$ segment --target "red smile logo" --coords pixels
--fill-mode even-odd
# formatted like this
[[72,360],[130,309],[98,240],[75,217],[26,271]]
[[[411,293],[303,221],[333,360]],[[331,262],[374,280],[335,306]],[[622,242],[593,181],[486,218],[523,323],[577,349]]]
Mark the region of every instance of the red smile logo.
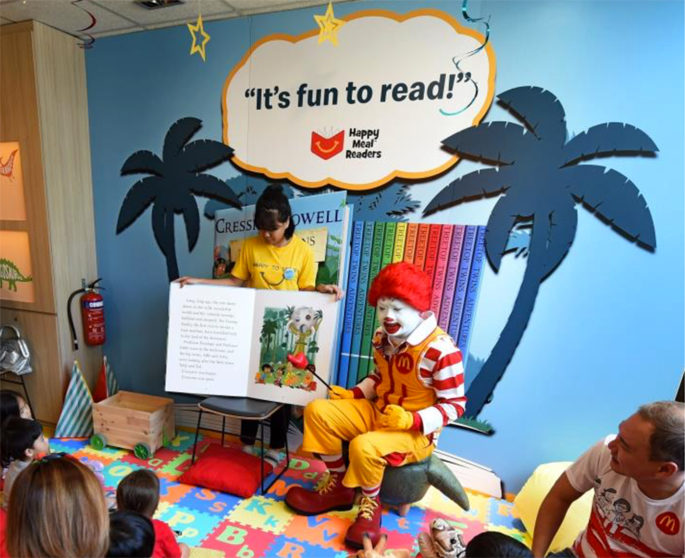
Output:
[[344,143],[344,129],[328,139],[315,132],[312,132],[311,143],[311,149],[312,153],[325,160],[328,160],[342,151]]

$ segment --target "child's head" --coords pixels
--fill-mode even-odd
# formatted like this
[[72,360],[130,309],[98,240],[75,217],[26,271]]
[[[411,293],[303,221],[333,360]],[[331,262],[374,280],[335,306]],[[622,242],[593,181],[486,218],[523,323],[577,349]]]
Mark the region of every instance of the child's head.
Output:
[[117,508],[121,511],[133,511],[141,513],[148,517],[153,517],[158,505],[160,492],[160,485],[159,480],[153,472],[145,469],[141,469],[133,472],[128,475],[119,483],[116,494]]
[[495,531],[490,531],[481,533],[473,538],[466,546],[465,553],[465,558],[487,558],[491,557],[532,558],[533,555],[530,549],[514,538]]
[[119,511],[110,515],[109,548],[106,558],[135,557],[147,558],[151,557],[155,546],[155,534],[153,525],[151,520],[141,513],[129,511]]
[[13,391],[7,390],[0,391],[0,424],[4,423],[6,419],[12,416],[28,419],[33,419],[31,411],[24,398],[19,394]]
[[291,207],[281,185],[270,185],[264,191],[257,201],[255,211],[255,225],[267,242],[275,244],[279,242],[271,242],[272,239],[278,241],[284,239],[289,240],[293,235],[295,231],[295,225],[293,221]]
[[38,421],[26,419],[18,417],[10,417],[2,424],[2,449],[1,453],[3,466],[8,466],[10,462],[17,460],[20,461],[27,461],[35,459],[40,456],[49,453],[49,444],[42,431],[42,426]]

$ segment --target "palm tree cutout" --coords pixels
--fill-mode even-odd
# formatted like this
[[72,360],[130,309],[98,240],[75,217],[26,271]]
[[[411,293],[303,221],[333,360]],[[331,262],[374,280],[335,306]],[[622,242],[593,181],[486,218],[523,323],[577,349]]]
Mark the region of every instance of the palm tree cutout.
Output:
[[657,246],[654,225],[645,200],[633,182],[619,172],[597,165],[577,164],[590,159],[618,155],[653,155],[659,150],[647,134],[630,124],[606,123],[595,126],[568,141],[564,110],[558,99],[550,92],[537,87],[519,87],[498,95],[501,103],[526,126],[508,122],[484,123],[459,132],[443,141],[444,145],[461,156],[494,165],[496,167],[469,173],[457,179],[437,194],[424,211],[424,215],[464,202],[497,195],[501,196],[489,217],[485,239],[487,257],[494,270],[498,271],[513,229],[524,223],[530,227],[531,234],[527,267],[511,314],[490,355],[468,390],[465,417],[475,417],[489,400],[513,355],[528,324],[541,283],[559,265],[570,249],[577,229],[577,204],[581,205],[626,238],[651,251]]
[[221,179],[201,172],[218,165],[231,157],[233,149],[217,140],[198,140],[188,143],[191,137],[198,131],[202,124],[201,120],[187,116],[172,124],[165,137],[162,159],[148,150],[138,151],[129,156],[121,170],[121,175],[146,173],[152,175],[135,182],[128,192],[120,209],[116,232],[120,233],[130,225],[152,204],[152,228],[157,244],[166,258],[168,277],[170,281],[180,277],[175,249],[174,217],[176,213],[182,214],[185,222],[189,248],[192,252],[199,237],[200,217],[195,195],[221,199],[237,207],[241,205],[233,190]]

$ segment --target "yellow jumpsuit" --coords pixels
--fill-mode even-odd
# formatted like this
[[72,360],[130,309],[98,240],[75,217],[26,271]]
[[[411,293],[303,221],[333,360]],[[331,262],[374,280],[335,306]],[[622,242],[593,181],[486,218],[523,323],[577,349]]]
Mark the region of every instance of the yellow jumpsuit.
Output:
[[[424,385],[420,380],[418,364],[434,339],[447,335],[437,326],[424,340],[415,345],[403,344],[395,354],[387,355],[375,348],[374,355],[376,374],[381,379],[376,386],[376,398],[373,402],[366,399],[315,400],[306,407],[303,451],[325,455],[336,455],[342,453],[342,440],[349,441],[349,465],[342,484],[347,487],[373,487],[381,484],[385,467],[390,462],[395,466],[421,461],[430,455],[434,448],[431,438],[416,430],[393,431],[389,430],[380,430],[379,421],[383,409],[389,404],[399,405],[409,412],[414,412],[433,406],[437,401],[435,390]],[[374,347],[379,347],[376,336]]]

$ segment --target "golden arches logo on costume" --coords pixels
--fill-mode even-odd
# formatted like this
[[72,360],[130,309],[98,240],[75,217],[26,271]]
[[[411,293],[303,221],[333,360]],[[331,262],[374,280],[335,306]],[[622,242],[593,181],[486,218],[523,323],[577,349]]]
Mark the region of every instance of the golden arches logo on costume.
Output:
[[664,533],[668,535],[673,535],[677,534],[680,530],[680,521],[674,512],[666,512],[659,515],[656,519],[656,524],[659,529]]
[[394,364],[397,371],[402,374],[406,374],[411,372],[414,368],[414,364],[413,357],[408,354],[399,354],[394,359]]

